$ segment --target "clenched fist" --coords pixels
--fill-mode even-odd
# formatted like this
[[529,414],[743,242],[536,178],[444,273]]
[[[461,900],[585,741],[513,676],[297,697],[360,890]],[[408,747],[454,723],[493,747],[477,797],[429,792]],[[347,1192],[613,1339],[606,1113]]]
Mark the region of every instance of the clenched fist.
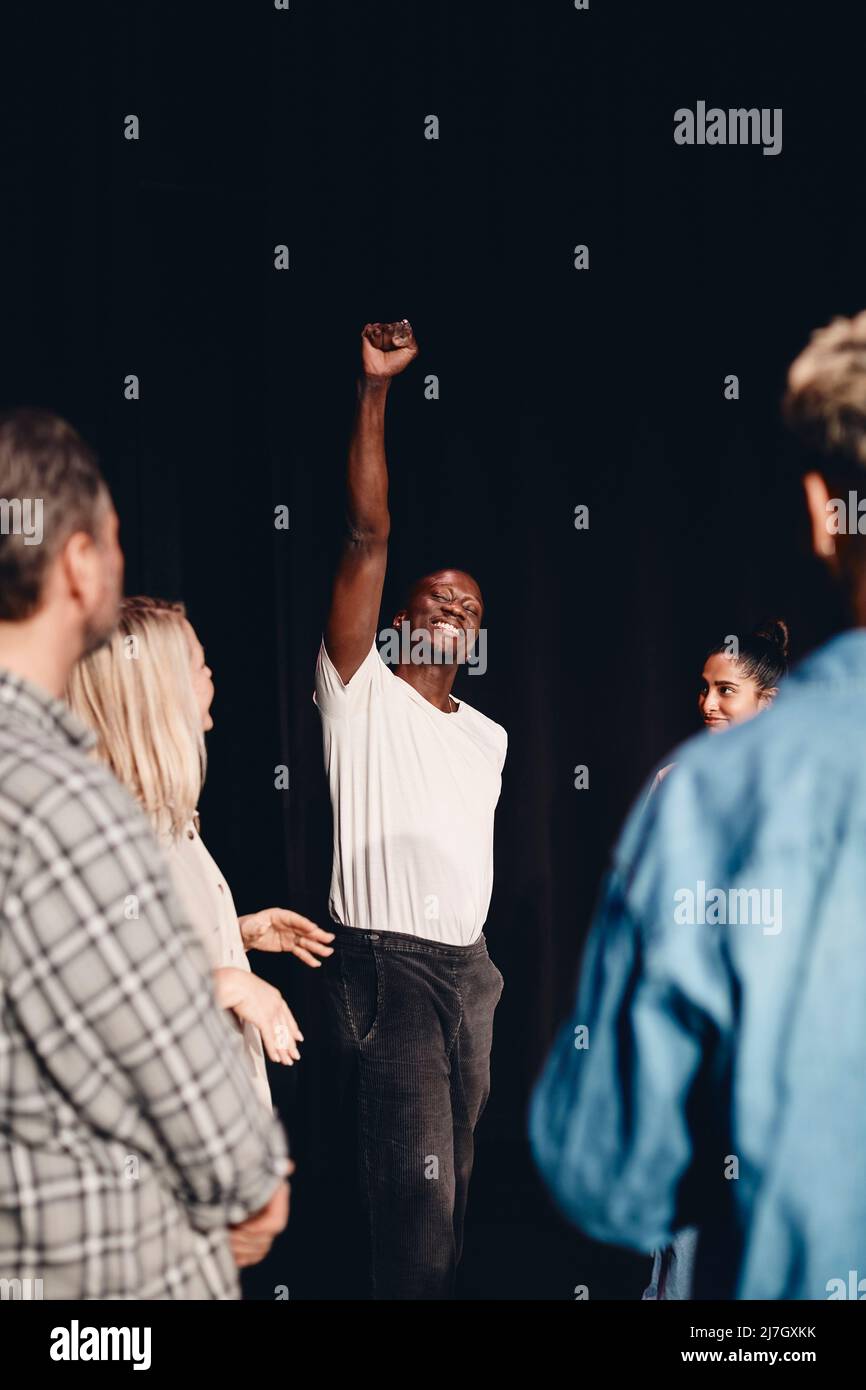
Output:
[[410,323],[406,319],[392,323],[374,323],[366,325],[361,335],[362,371],[367,380],[387,381],[404,370],[418,354],[418,346]]

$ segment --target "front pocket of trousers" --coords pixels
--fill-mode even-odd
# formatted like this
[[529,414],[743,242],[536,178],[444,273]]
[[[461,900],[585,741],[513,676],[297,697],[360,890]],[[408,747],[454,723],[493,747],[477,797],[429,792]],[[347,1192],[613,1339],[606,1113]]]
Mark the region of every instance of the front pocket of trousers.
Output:
[[364,953],[352,952],[344,955],[341,961],[341,970],[345,1008],[350,1029],[355,1042],[361,1044],[368,1042],[377,1030],[381,1014],[383,999],[383,972],[381,959],[377,952]]

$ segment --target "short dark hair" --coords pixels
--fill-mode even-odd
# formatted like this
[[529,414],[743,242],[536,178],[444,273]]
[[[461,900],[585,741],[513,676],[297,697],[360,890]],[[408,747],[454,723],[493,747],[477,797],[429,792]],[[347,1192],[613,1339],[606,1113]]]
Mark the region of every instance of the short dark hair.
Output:
[[[23,621],[39,608],[46,571],[66,540],[78,530],[96,538],[109,493],[93,452],[67,422],[47,410],[21,409],[0,416],[0,621]],[[19,513],[24,503],[40,503],[41,533],[40,543],[27,543],[19,525],[9,525],[9,518]]]

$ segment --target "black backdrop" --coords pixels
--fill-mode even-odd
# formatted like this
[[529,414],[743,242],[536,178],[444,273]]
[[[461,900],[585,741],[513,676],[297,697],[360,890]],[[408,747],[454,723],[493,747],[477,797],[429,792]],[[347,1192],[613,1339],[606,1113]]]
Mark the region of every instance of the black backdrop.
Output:
[[[730,4],[544,3],[393,0],[211,4],[155,2],[7,8],[2,42],[2,402],[55,407],[97,446],[121,516],[128,589],[185,598],[214,668],[217,692],[202,829],[243,910],[283,902],[326,922],[330,829],[311,679],[337,541],[358,329],[369,318],[411,317],[423,355],[390,394],[393,549],[383,617],[390,617],[404,581],[434,565],[465,566],[479,577],[487,602],[489,672],[457,689],[510,731],[487,940],[507,982],[496,1025],[492,1097],[481,1128],[463,1278],[464,1297],[568,1297],[579,1282],[595,1296],[635,1297],[647,1262],[589,1245],[557,1219],[535,1181],[523,1138],[527,1094],[553,1032],[571,1002],[578,955],[613,834],[646,776],[694,726],[696,681],[706,643],[775,612],[789,619],[798,656],[839,623],[831,596],[805,552],[796,481],[776,417],[785,366],[813,326],[864,306],[861,59],[845,5]],[[299,1161],[292,1231],[248,1283],[264,1299],[282,1282],[298,1297],[326,1296],[340,1245],[318,1175],[317,978],[296,962],[262,960],[262,971],[285,990],[307,1036],[303,1066],[273,1079]],[[672,112],[696,104],[784,108],[783,149],[676,147]],[[590,270],[573,269],[575,244],[589,245]],[[127,373],[140,376],[140,401],[123,398]],[[289,245],[290,269],[273,269],[275,244]],[[726,374],[739,375],[740,400],[723,399]],[[289,532],[273,528],[276,505],[290,506]],[[140,140],[123,139],[126,115],[140,117]],[[589,765],[589,790],[572,787],[577,763]],[[290,767],[290,790],[274,790],[276,765]],[[440,400],[424,399],[426,374],[439,376]],[[577,504],[590,506],[589,531],[573,527]],[[439,141],[423,138],[428,114],[440,118]]]

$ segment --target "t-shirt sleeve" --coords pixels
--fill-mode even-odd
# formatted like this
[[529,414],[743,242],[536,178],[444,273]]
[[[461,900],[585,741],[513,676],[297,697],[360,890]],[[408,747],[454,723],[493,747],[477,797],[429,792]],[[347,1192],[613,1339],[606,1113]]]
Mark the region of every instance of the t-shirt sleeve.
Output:
[[389,675],[380,657],[374,640],[366,657],[349,681],[344,683],[330,658],[322,639],[317,662],[314,701],[321,713],[330,718],[341,718],[350,717],[366,707],[373,691],[379,688],[383,676]]

